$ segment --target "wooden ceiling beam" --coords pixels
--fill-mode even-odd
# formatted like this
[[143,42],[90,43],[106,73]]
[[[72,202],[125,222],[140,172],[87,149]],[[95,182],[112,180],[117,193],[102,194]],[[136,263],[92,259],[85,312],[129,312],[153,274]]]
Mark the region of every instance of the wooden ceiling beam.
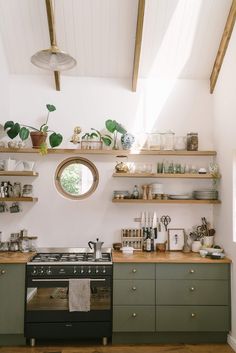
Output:
[[234,26],[236,18],[236,0],[233,0],[231,6],[226,23],[222,37],[214,64],[210,78],[210,93],[213,93],[223,62],[228,46]]
[[[55,27],[55,23],[53,9],[52,0],[45,0],[46,7],[47,13],[48,25],[50,41],[51,46],[56,45],[56,38]],[[54,75],[56,90],[59,91],[60,91],[60,72],[58,71],[54,71]]]
[[143,31],[143,27],[145,8],[145,0],[139,0],[138,7],[137,23],[136,30],[135,48],[134,55],[133,69],[132,82],[132,91],[136,92],[138,78],[140,59],[141,51],[142,39]]

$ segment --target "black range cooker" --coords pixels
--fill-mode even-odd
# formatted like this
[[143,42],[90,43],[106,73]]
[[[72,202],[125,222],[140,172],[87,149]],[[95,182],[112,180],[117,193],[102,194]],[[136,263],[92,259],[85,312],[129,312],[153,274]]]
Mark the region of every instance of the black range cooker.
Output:
[[[110,249],[103,250],[102,255],[100,259],[95,259],[93,253],[83,247],[78,249],[56,249],[50,250],[46,249],[36,254],[26,266],[26,289],[25,312],[25,337],[29,339],[32,346],[35,345],[35,339],[78,339],[101,338],[104,345],[112,334],[112,258]],[[90,279],[90,311],[69,311],[69,285],[70,279],[83,279]]]

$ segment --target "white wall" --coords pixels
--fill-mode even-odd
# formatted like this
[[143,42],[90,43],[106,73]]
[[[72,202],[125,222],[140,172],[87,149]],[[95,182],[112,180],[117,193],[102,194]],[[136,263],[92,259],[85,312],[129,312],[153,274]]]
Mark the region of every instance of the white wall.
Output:
[[236,149],[236,102],[235,98],[236,86],[236,32],[234,29],[230,42],[218,80],[214,95],[214,126],[215,142],[218,152],[218,160],[220,165],[222,177],[221,185],[222,203],[221,207],[215,209],[214,217],[219,236],[227,253],[232,260],[232,324],[231,343],[236,351],[236,305],[235,301],[236,293],[236,272],[235,268],[236,252],[236,244],[233,240],[233,157],[233,153]]
[[9,79],[8,68],[7,64],[3,47],[2,39],[0,36],[0,83],[1,81],[0,88],[0,98],[1,96],[0,102],[0,106],[1,116],[3,120],[5,119],[7,120],[9,116]]
[[[130,132],[141,131],[155,129],[163,130],[171,128],[179,135],[184,135],[191,130],[199,133],[199,149],[213,149],[212,126],[212,97],[209,93],[208,81],[199,81],[183,80],[175,82],[159,81],[142,81],[137,94],[130,91],[131,82],[126,80],[95,79],[62,77],[62,92],[56,92],[53,87],[52,77],[29,77],[11,76],[10,81],[10,118],[21,123],[40,124],[41,120],[46,114],[45,103],[55,104],[57,110],[51,114],[50,121],[51,128],[63,133],[64,137],[63,146],[74,147],[69,141],[76,124],[82,127],[84,132],[92,127],[100,129],[104,127],[105,120],[109,118],[115,119],[124,124]],[[119,241],[121,228],[137,227],[139,225],[133,222],[134,217],[139,217],[142,210],[151,211],[157,211],[158,215],[169,214],[172,220],[171,228],[189,228],[194,224],[199,223],[202,215],[212,220],[212,207],[201,205],[144,205],[124,205],[111,203],[112,191],[116,189],[129,189],[131,192],[134,185],[153,181],[135,179],[125,180],[118,178],[111,178],[117,158],[110,156],[89,156],[96,165],[100,174],[100,181],[97,190],[90,198],[80,201],[70,201],[59,195],[54,186],[54,173],[58,164],[70,155],[50,155],[43,157],[36,155],[15,155],[16,159],[36,159],[39,178],[20,179],[25,183],[31,180],[34,185],[35,194],[39,199],[38,204],[22,204],[23,212],[19,214],[2,214],[0,220],[0,227],[3,231],[5,238],[12,232],[26,227],[31,234],[39,235],[38,246],[85,246],[89,240],[94,239],[98,236],[109,246],[115,241]],[[165,192],[170,193],[194,190],[194,188],[209,185],[209,181],[175,181],[166,179],[163,183],[165,184]],[[193,160],[183,157],[182,161],[199,166],[208,166],[209,158],[197,158]],[[141,161],[152,162],[154,166],[161,158],[147,157],[130,157],[130,161]]]

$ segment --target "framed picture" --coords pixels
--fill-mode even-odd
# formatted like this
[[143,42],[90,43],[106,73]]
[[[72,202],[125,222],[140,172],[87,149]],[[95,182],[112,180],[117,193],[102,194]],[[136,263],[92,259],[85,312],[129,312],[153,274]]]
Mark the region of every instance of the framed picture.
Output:
[[168,229],[168,250],[171,251],[182,251],[182,250],[184,246],[184,229]]

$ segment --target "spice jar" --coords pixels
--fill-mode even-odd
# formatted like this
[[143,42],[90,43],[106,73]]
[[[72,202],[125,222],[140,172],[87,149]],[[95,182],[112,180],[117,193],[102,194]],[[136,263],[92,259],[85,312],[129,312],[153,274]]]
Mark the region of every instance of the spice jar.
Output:
[[187,150],[190,151],[197,151],[198,149],[198,133],[194,133],[192,132],[187,134]]

